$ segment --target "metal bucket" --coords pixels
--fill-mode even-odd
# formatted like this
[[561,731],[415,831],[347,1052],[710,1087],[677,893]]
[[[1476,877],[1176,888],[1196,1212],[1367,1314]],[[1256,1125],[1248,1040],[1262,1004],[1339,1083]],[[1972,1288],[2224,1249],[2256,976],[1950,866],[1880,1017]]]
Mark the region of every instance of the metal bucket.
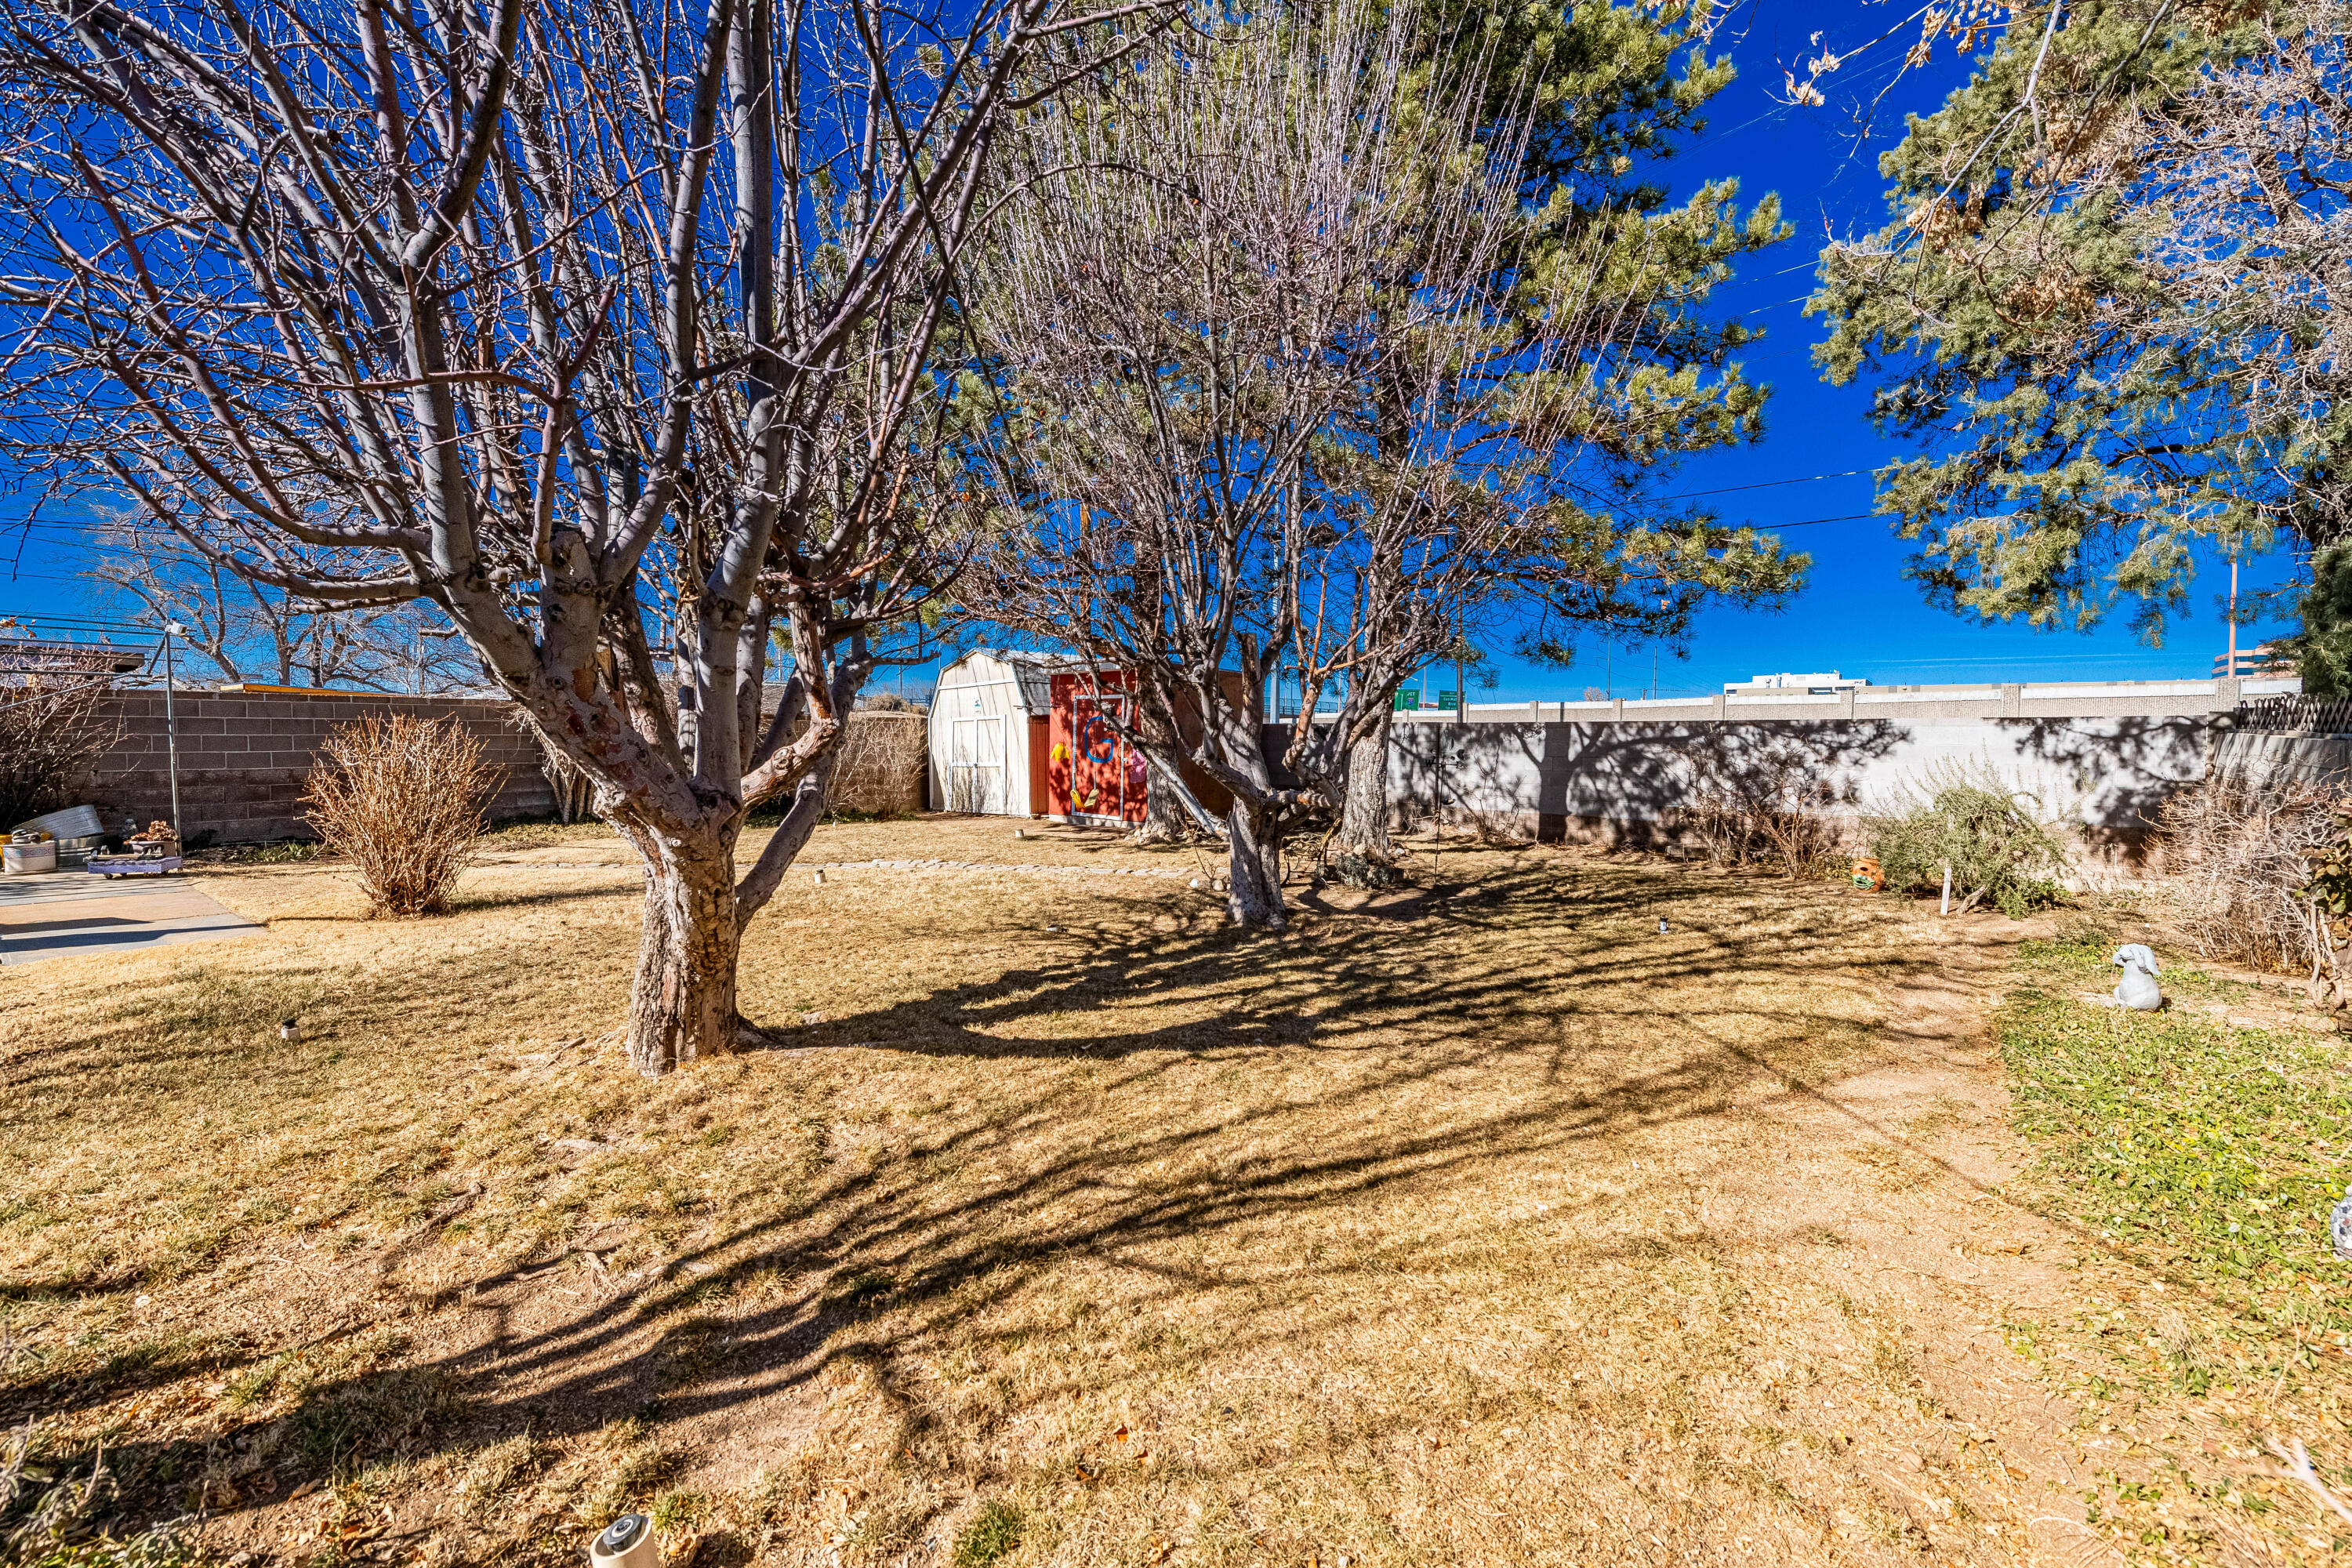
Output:
[[71,837],[60,837],[56,841],[58,869],[85,869],[89,854],[103,847],[106,839],[101,834]]

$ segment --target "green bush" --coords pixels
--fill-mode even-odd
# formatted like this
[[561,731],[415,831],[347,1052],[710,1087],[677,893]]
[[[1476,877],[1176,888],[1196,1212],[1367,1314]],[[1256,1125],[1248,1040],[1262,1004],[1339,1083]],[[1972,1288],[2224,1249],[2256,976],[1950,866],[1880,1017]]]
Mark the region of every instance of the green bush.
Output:
[[2029,791],[2007,789],[1995,775],[1952,770],[1931,775],[1926,788],[1895,812],[1864,818],[1866,837],[1890,890],[1906,894],[1939,891],[1948,866],[1960,910],[1988,900],[2013,919],[2063,900],[2063,889],[2056,878],[2067,863],[2069,847],[2063,827],[2050,818],[2040,797]]

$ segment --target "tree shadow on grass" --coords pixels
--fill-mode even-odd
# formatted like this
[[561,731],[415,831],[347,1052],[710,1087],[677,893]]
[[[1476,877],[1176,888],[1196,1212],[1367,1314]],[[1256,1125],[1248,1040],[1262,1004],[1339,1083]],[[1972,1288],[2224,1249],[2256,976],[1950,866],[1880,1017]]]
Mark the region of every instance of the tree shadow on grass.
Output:
[[[1448,1190],[1487,1162],[1575,1154],[1594,1140],[1720,1112],[1738,1090],[1782,1070],[1689,1026],[1733,1018],[1790,1045],[1855,1033],[1852,1020],[1787,1002],[1696,997],[1681,1013],[1660,1010],[1673,985],[1768,976],[1811,984],[1850,967],[1850,920],[1832,905],[1696,875],[1597,877],[1552,866],[1500,867],[1377,913],[1307,914],[1285,936],[1150,929],[1169,900],[1141,897],[1003,973],[795,1034],[908,1058],[1085,1058],[1102,1064],[1087,1089],[1099,1106],[1146,1101],[1194,1063],[1341,1062],[1345,1075],[1316,1096],[1313,1147],[1288,1140],[1289,1100],[1202,1106],[1195,1084],[1148,1126],[1073,1122],[1055,1084],[993,1100],[849,1169],[836,1166],[671,1257],[643,1289],[609,1291],[570,1257],[541,1258],[415,1303],[429,1313],[470,1296],[483,1330],[462,1352],[318,1379],[286,1415],[235,1422],[188,1443],[110,1443],[126,1520],[182,1512],[206,1466],[267,1450],[270,1477],[321,1476],[397,1453],[417,1456],[528,1427],[545,1436],[577,1435],[656,1405],[663,1424],[712,1415],[806,1385],[834,1366],[934,1355],[986,1318],[994,1332],[1066,1332],[1029,1296],[1070,1258],[1104,1260],[1146,1281],[1142,1304],[1276,1278],[1285,1301],[1395,1264],[1379,1255],[1297,1257],[1238,1245],[1263,1226]],[[185,1372],[176,1363],[40,1390],[44,1413],[88,1407]],[[724,1353],[680,1341],[697,1313],[769,1277],[791,1280],[726,1320]],[[1428,1097],[1451,1078],[1507,1070],[1512,1089],[1475,1111],[1446,1111]],[[1274,1310],[1236,1317],[1221,1354],[1240,1354],[1293,1331]],[[274,1500],[250,1472],[208,1500],[228,1511]],[[1010,942],[1035,936],[1030,928],[959,920],[960,932]],[[1180,1259],[1204,1239],[1235,1243],[1223,1265]],[[550,1311],[549,1291],[578,1288],[579,1310]],[[1008,1167],[982,1178],[943,1174],[986,1163]],[[917,1409],[907,1446],[924,1441]]]

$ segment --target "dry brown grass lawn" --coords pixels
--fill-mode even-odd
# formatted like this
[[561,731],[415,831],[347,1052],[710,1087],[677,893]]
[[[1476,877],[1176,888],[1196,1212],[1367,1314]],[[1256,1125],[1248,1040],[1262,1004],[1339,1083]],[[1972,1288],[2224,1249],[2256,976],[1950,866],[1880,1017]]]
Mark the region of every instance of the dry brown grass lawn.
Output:
[[[2015,1344],[2015,1321],[2158,1308],[2127,1267],[1993,1192],[2017,1162],[1979,1020],[2006,921],[1927,949],[1924,923],[1883,900],[1543,848],[1449,857],[1439,881],[1373,899],[1313,896],[1288,936],[1244,938],[1180,880],[890,869],[793,877],[746,943],[745,1008],[798,1047],[731,1058],[648,1084],[625,1075],[606,1034],[622,1009],[636,924],[635,874],[595,830],[503,837],[442,920],[367,923],[357,889],[331,863],[241,868],[202,879],[267,937],[0,971],[0,1411],[53,1477],[86,1474],[100,1450],[121,1494],[113,1529],[194,1510],[207,1553],[255,1562],[564,1563],[620,1507],[652,1506],[674,1551],[708,1563],[2053,1563],[2116,1560],[2122,1542],[2097,1501],[2180,1472],[2257,1487],[2245,1427],[2151,1406],[2137,1432],[2101,1432]],[[1065,833],[1016,843],[1008,823],[937,819],[823,829],[809,856],[1184,868],[1192,858]],[[2326,1553],[2288,1488],[2264,1521],[2201,1513],[2150,1550],[2278,1562]]]

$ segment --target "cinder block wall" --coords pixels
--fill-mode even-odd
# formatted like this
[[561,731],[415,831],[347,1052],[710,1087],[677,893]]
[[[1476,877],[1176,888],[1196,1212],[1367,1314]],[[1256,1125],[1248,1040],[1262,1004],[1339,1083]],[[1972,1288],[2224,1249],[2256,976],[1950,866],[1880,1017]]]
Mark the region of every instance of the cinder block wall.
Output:
[[[540,770],[537,742],[516,721],[513,704],[499,700],[417,697],[356,692],[307,696],[182,691],[175,696],[183,831],[191,837],[210,831],[222,843],[316,837],[301,817],[302,785],[330,730],[365,716],[402,711],[432,721],[455,715],[477,737],[490,763],[503,771],[503,782],[488,812],[493,820],[551,814],[554,797]],[[121,725],[121,736],[96,766],[90,799],[128,812],[142,825],[171,815],[164,697],[161,690],[137,690],[111,696],[101,716]]]
[[1472,821],[1528,837],[1643,845],[1679,839],[1701,762],[1734,776],[1754,769],[1796,768],[1817,786],[1822,808],[1835,816],[1900,806],[1906,790],[1918,791],[1955,770],[1990,771],[2013,787],[2035,791],[2048,810],[2074,818],[2091,859],[2137,866],[2145,858],[2158,807],[2169,794],[2203,777],[2217,723],[2208,715],[2095,716],[2050,719],[1740,721],[1727,723],[1495,722],[1398,722],[1391,728],[1389,787],[1393,816],[1410,821],[1438,814],[1449,822]]

